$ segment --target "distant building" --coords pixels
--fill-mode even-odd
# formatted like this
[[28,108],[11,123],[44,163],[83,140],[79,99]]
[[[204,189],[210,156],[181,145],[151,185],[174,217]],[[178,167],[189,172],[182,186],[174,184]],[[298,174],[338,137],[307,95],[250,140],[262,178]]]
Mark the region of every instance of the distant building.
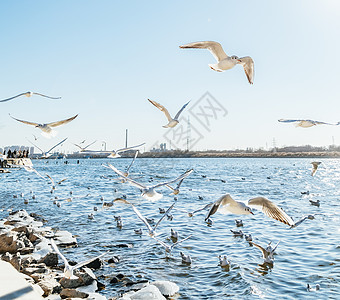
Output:
[[166,143],[161,143],[159,146],[159,148],[153,148],[149,151],[152,152],[166,152],[168,151],[166,145]]

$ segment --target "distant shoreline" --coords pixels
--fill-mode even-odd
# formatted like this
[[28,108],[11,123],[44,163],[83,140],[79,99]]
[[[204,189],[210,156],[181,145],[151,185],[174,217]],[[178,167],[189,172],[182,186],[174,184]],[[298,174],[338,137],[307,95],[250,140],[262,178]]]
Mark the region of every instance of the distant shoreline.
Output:
[[[340,152],[336,151],[332,152],[327,151],[323,152],[275,152],[277,153],[269,152],[216,152],[202,151],[198,152],[176,151],[168,151],[166,152],[146,152],[139,154],[138,158],[340,158]],[[71,154],[67,155],[67,159],[73,159],[92,158],[90,159],[106,158],[106,156],[98,155],[88,155],[82,154],[76,153],[78,154]],[[134,153],[127,153],[121,157],[124,158],[133,157]]]

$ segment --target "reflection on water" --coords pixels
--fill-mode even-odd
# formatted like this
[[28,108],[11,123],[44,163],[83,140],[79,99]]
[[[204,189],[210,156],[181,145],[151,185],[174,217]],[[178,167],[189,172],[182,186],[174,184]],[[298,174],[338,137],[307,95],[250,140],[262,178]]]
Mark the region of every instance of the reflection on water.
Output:
[[[340,159],[323,159],[314,177],[310,176],[312,159],[213,159],[137,159],[130,173],[131,178],[147,185],[151,179],[153,184],[173,178],[193,167],[195,171],[183,182],[176,206],[182,210],[172,210],[173,220],[164,219],[158,228],[160,240],[169,243],[170,227],[179,232],[179,240],[192,234],[191,238],[174,248],[170,258],[165,255],[164,248],[147,235],[146,230],[129,205],[115,203],[112,207],[102,208],[102,201],[109,202],[124,195],[138,208],[145,217],[160,219],[159,208],[167,208],[173,203],[173,197],[168,189],[159,189],[165,195],[159,202],[150,202],[140,197],[139,189],[109,179],[116,178],[112,171],[101,166],[107,160],[81,160],[79,165],[71,159],[67,165],[60,160],[49,160],[33,161],[35,167],[41,175],[49,174],[55,183],[67,177],[52,193],[48,178],[44,181],[35,175],[24,170],[13,170],[12,174],[0,174],[0,218],[8,215],[7,209],[22,209],[40,214],[48,221],[47,225],[67,230],[78,236],[79,248],[64,249],[65,254],[70,260],[108,249],[121,260],[114,264],[108,264],[96,273],[107,286],[102,293],[108,296],[115,296],[124,289],[125,281],[110,285],[110,278],[120,273],[135,281],[145,278],[149,280],[172,280],[180,286],[180,299],[223,299],[227,297],[234,299],[301,299],[305,298],[332,299],[339,298],[340,290],[340,187]],[[218,198],[224,193],[230,193],[235,200],[247,200],[256,196],[264,196],[278,204],[296,221],[305,215],[319,213],[314,220],[306,220],[296,228],[292,229],[255,211],[255,216],[241,216],[216,214],[212,217],[213,223],[210,227],[204,222],[205,212],[199,212],[191,218],[184,211],[193,211]],[[260,251],[241,238],[234,238],[229,229],[236,230],[235,219],[243,219],[242,232],[252,234],[254,242],[264,245],[282,240],[277,248],[273,267],[264,266]],[[218,255],[227,255],[231,263],[230,271],[226,271],[219,266]],[[113,159],[107,161],[124,171],[131,159]],[[305,289],[308,282],[314,287],[318,282],[322,288],[314,296]],[[179,251],[191,256],[193,263],[189,265],[182,263]],[[118,229],[114,216],[122,216],[123,227]],[[309,200],[320,200],[320,207],[310,205]],[[143,228],[143,235],[137,235],[133,230]],[[131,248],[119,248],[119,244],[132,244]],[[60,208],[53,204],[54,200],[60,203]],[[90,213],[95,214],[93,219],[87,218]],[[29,199],[29,204],[24,204],[24,199]],[[93,210],[96,205],[99,211]]]

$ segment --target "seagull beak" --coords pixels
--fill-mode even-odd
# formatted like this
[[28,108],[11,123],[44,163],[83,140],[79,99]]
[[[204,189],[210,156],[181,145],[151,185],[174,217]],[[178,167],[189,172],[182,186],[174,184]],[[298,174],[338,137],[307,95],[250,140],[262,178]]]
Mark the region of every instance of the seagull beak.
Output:
[[242,62],[239,58],[237,61],[241,63]]
[[254,214],[252,211],[249,211],[253,216]]

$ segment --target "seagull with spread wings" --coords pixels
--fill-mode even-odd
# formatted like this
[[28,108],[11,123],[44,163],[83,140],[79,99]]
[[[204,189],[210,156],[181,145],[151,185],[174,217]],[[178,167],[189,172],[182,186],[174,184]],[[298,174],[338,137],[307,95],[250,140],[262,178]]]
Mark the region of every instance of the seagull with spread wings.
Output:
[[193,235],[189,235],[189,236],[185,238],[170,245],[169,245],[158,239],[154,236],[153,235],[153,239],[154,239],[165,248],[166,253],[172,254],[171,253],[174,247],[190,238]]
[[313,166],[312,173],[311,171],[311,176],[314,176],[318,168],[318,166],[322,163],[320,162],[311,162],[311,163]]
[[61,97],[53,97],[38,93],[29,91],[27,92],[25,92],[12,97],[6,99],[0,100],[0,102],[6,102],[14,99],[18,97],[23,96],[30,97],[34,95],[37,95],[51,99],[61,99]]
[[[92,145],[97,141],[95,139],[95,141],[83,147],[77,144],[73,144],[80,149],[80,152],[82,152],[86,151],[87,148]],[[83,142],[80,143],[83,143],[86,141],[84,139]]]
[[151,227],[151,226],[145,217],[143,217],[143,216],[136,207],[136,206],[124,199],[119,198],[119,199],[114,200],[114,202],[123,202],[123,203],[131,205],[134,211],[140,220],[144,223],[148,230],[149,235],[152,237],[156,236],[157,235],[156,230],[158,226],[165,217],[171,210],[174,206],[176,202],[175,202],[168,208],[166,212],[159,220],[154,227]]
[[53,154],[49,152],[53,151],[52,150],[67,140],[67,138],[64,139],[60,142],[55,145],[47,151],[46,152],[44,151],[39,147],[32,142],[28,140],[31,144],[38,148],[42,153],[41,159],[42,158],[48,158]]
[[243,67],[248,80],[250,84],[253,84],[254,72],[254,62],[252,58],[248,56],[240,58],[234,55],[229,57],[224,51],[220,43],[212,41],[202,41],[200,42],[195,42],[180,46],[180,48],[184,49],[188,48],[189,49],[194,48],[205,49],[209,50],[214,57],[217,61],[217,64],[209,64],[209,67],[213,70],[220,72],[231,69],[237,64],[241,64]]
[[33,122],[26,121],[18,119],[15,118],[10,115],[10,117],[16,120],[25,124],[34,126],[42,130],[42,135],[48,138],[49,138],[56,135],[56,131],[51,128],[66,124],[70,122],[75,119],[78,115],[78,114],[70,118],[64,120],[48,123],[41,124]]
[[280,119],[277,121],[284,123],[296,123],[295,126],[296,127],[308,128],[313,126],[320,125],[331,125],[335,126],[340,125],[340,122],[334,123],[329,123],[312,120],[304,119]]
[[264,263],[271,264],[273,264],[274,260],[274,253],[278,246],[280,242],[280,240],[273,249],[272,245],[271,247],[271,241],[266,248],[263,247],[251,241],[249,243],[258,248],[262,252],[262,256],[264,260]]
[[108,158],[116,158],[120,157],[120,154],[119,153],[125,152],[142,146],[146,143],[143,143],[141,144],[129,147],[121,148],[121,149],[109,151],[110,152],[110,156],[109,154]]
[[157,192],[155,189],[160,187],[165,186],[170,184],[181,180],[188,176],[190,174],[191,174],[192,170],[189,170],[175,179],[171,180],[167,182],[160,183],[153,186],[146,186],[131,179],[131,178],[124,176],[124,174],[113,166],[113,165],[109,164],[108,165],[120,178],[124,179],[132,185],[140,189],[141,191],[141,196],[148,200],[155,201],[160,200],[163,196],[162,194]]
[[172,128],[176,126],[179,122],[178,118],[182,112],[186,107],[189,103],[190,101],[183,105],[183,106],[177,113],[174,118],[172,118],[167,109],[162,105],[155,101],[149,99],[147,100],[164,113],[168,121],[168,124],[163,126],[165,128]]
[[258,197],[250,199],[246,203],[234,200],[228,193],[219,198],[213,205],[209,211],[205,220],[206,220],[218,211],[223,214],[233,213],[234,214],[250,214],[254,215],[251,207],[261,210],[265,215],[290,226],[292,226],[296,223],[280,208],[276,204],[269,200],[263,197]]
[[54,251],[61,257],[63,261],[65,266],[64,269],[64,277],[68,278],[69,279],[75,279],[79,278],[73,275],[74,270],[78,269],[84,266],[101,257],[108,253],[109,251],[106,252],[100,255],[85,261],[79,263],[73,266],[70,265],[65,257],[59,250],[53,239],[50,239],[50,243]]

